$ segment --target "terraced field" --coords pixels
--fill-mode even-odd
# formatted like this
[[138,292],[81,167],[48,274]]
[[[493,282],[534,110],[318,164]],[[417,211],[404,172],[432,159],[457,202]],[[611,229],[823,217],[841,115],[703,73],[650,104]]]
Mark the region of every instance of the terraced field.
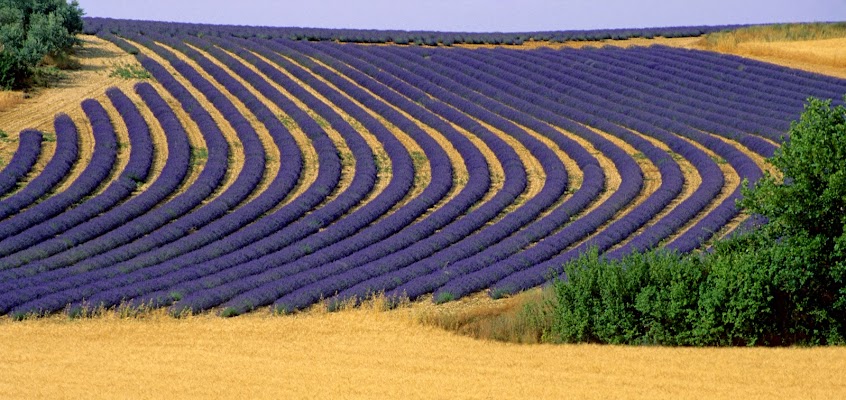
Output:
[[540,48],[529,50],[340,44],[198,30],[190,25],[159,26],[106,20],[88,41],[125,60],[131,53],[155,80],[90,92],[77,116],[56,115],[52,126],[12,134],[19,145],[0,175],[0,313],[18,317],[67,311],[73,315],[103,307],[167,307],[172,314],[213,310],[230,317],[268,306],[274,311],[291,314],[326,299],[330,309],[383,292],[389,301],[428,296],[441,303],[482,291],[498,298],[531,289],[562,273],[564,264],[593,246],[611,258],[658,246],[690,253],[711,240],[757,223],[734,207],[742,180],[753,182],[762,176],[763,158],[771,156],[808,96],[839,99],[846,90],[846,81],[727,55],[668,47]]

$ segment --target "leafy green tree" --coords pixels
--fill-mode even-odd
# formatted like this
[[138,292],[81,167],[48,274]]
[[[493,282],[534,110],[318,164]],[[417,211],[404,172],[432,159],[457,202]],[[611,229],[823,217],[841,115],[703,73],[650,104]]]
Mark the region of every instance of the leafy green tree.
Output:
[[0,86],[7,89],[24,86],[37,67],[48,57],[56,60],[65,59],[73,46],[79,43],[75,35],[82,32],[83,24],[82,18],[83,12],[76,0],[69,3],[63,0],[0,0]]
[[783,248],[787,253],[781,255],[781,261],[773,277],[785,299],[780,299],[783,306],[780,317],[786,321],[785,329],[788,335],[795,335],[798,340],[814,338],[812,342],[843,342],[846,330],[846,107],[839,105],[833,108],[830,101],[810,98],[799,120],[792,123],[789,138],[769,161],[779,170],[783,177],[767,175],[753,187],[745,187],[741,206],[770,219],[762,233],[776,243],[771,248]]

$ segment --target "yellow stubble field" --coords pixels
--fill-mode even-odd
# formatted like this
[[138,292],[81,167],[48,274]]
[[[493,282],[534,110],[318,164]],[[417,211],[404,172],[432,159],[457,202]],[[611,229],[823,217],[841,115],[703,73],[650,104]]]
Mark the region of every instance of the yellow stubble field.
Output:
[[230,320],[205,314],[176,320],[158,311],[140,318],[121,318],[113,314],[89,319],[70,320],[63,316],[21,322],[1,321],[0,327],[0,398],[429,398],[472,399],[505,398],[665,399],[692,398],[772,399],[777,398],[846,398],[846,348],[678,348],[581,345],[520,345],[473,339],[419,324],[420,313],[431,311],[431,306],[422,304],[391,311],[378,311],[369,307],[332,313],[315,311],[282,318],[262,311]]

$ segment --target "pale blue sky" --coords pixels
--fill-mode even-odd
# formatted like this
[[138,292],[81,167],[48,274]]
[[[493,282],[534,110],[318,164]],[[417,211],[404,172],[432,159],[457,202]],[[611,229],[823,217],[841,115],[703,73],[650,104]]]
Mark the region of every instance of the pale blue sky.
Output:
[[301,0],[297,1],[251,0],[78,0],[88,16],[151,20],[223,24],[341,28],[459,31],[526,31],[736,24],[785,22],[846,21],[846,0],[708,0],[686,1],[662,0],[578,0],[564,1],[542,0],[505,1],[465,0],[367,0],[361,1],[339,0]]

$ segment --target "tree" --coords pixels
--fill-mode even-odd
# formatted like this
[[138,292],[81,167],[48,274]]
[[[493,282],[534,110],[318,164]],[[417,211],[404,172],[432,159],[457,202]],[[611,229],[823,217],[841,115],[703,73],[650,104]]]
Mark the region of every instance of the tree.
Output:
[[63,0],[0,0],[0,86],[6,89],[22,87],[47,57],[53,60],[65,59],[73,46],[79,43],[74,35],[82,32],[83,25],[82,16],[84,14],[77,1],[73,0],[70,4]]
[[785,328],[801,342],[805,337],[813,342],[843,342],[846,328],[846,108],[841,105],[832,108],[831,102],[810,98],[799,120],[792,123],[789,138],[769,161],[783,177],[768,174],[753,187],[745,186],[741,207],[769,218],[761,233],[774,243],[764,250],[780,256],[773,266],[773,283],[776,287],[774,304],[782,309],[776,314],[786,322]]

